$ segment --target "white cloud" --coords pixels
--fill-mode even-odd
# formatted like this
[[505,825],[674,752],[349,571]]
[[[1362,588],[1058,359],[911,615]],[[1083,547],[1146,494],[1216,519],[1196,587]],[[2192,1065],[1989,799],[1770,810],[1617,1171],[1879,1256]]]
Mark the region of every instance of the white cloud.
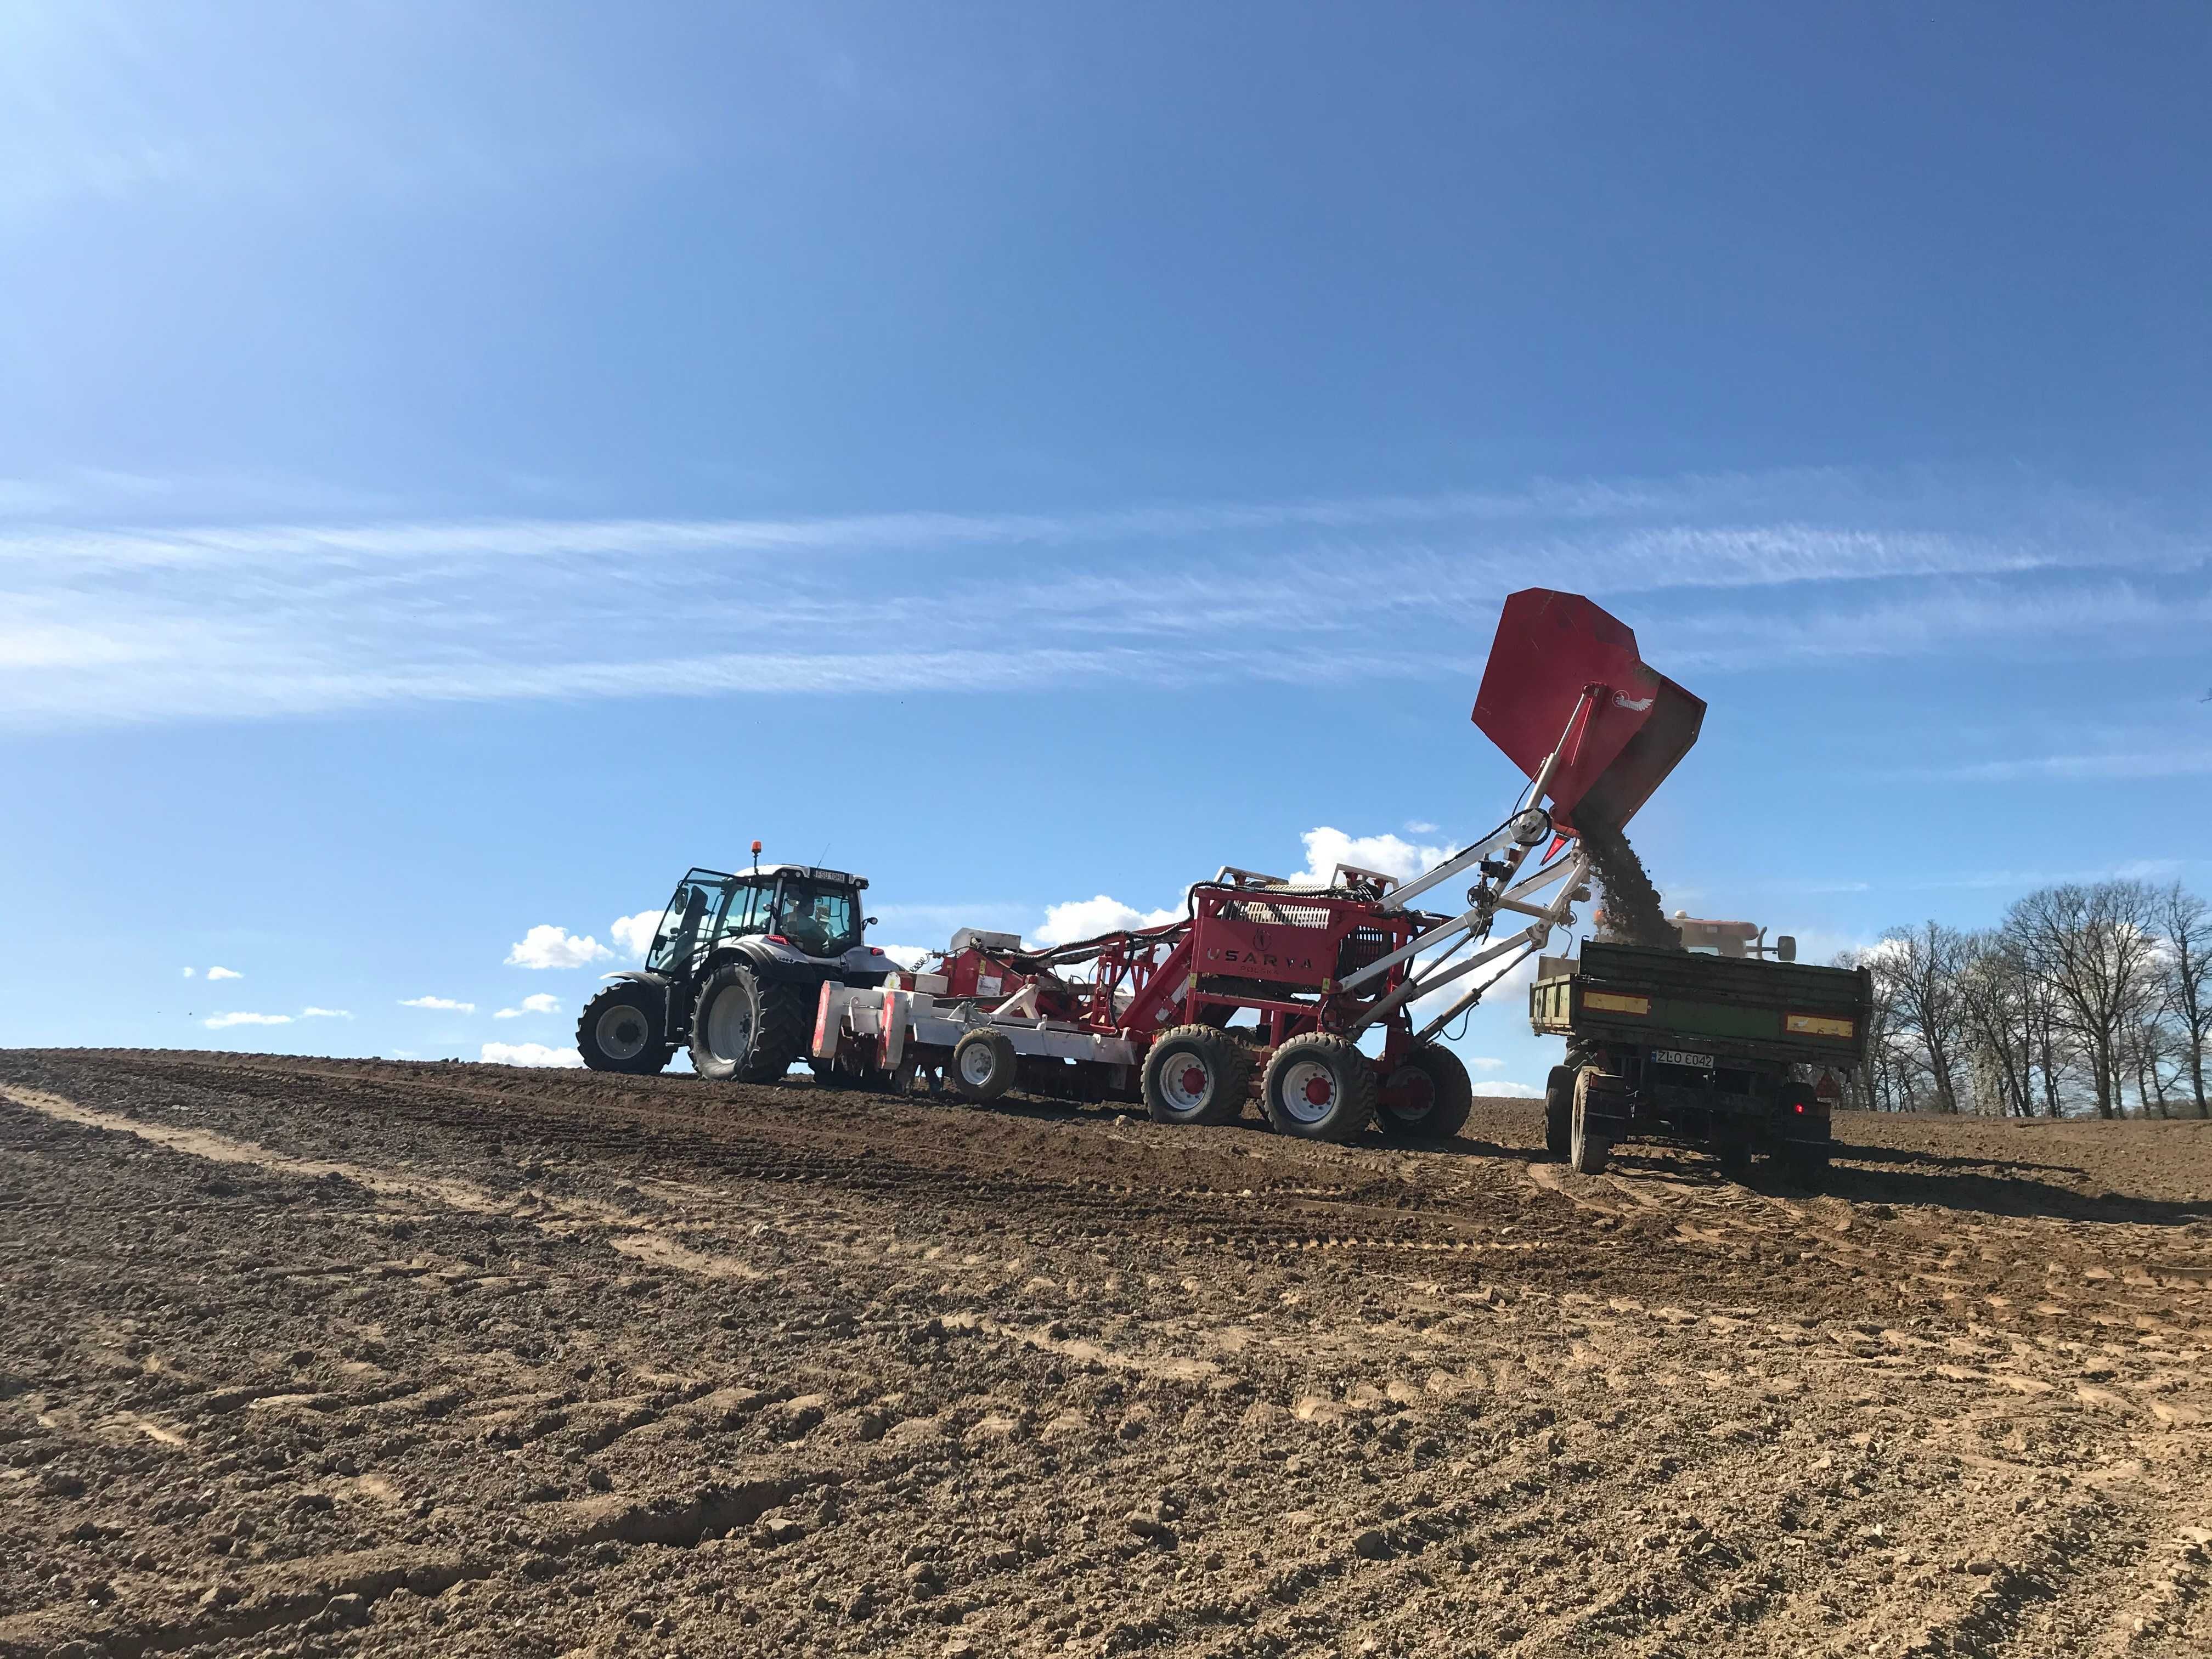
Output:
[[514,945],[505,961],[507,964],[537,969],[564,969],[579,968],[611,958],[614,953],[590,936],[572,936],[562,927],[539,925],[529,928],[523,939]]
[[302,1010],[302,1018],[315,1018],[351,1019],[355,1017],[349,1011],[314,1006],[308,1006]]
[[196,976],[196,969],[187,966],[182,969],[183,977],[189,979]]
[[422,1009],[474,1013],[476,1007],[473,1003],[456,1000],[433,995],[426,995],[422,997],[400,1000],[399,1006]]
[[1495,1097],[1528,1098],[1542,1098],[1545,1091],[1540,1086],[1515,1082],[1500,1082],[1486,1081],[1478,1085],[1476,1092],[1480,1095]]
[[578,1067],[584,1064],[578,1050],[573,1048],[554,1048],[534,1042],[514,1044],[486,1042],[480,1048],[481,1062],[522,1066],[549,1067]]
[[646,957],[659,930],[664,913],[663,909],[656,908],[618,917],[610,925],[611,938],[624,954],[634,960],[641,960]]
[[1340,863],[1410,879],[1452,855],[1457,847],[1412,844],[1394,834],[1355,837],[1325,825],[1302,834],[1307,852],[1307,868],[1297,879],[1325,883]]
[[1091,899],[1048,906],[1046,921],[1036,930],[1036,939],[1046,945],[1061,945],[1117,930],[1156,927],[1176,920],[1182,913],[1180,908],[1143,912],[1102,893]]
[[[126,531],[15,524],[0,534],[0,721],[14,726],[284,714],[406,702],[682,695],[1020,689],[1048,678],[1066,684],[1340,684],[1382,675],[1460,684],[1470,672],[1463,644],[1538,556],[1600,595],[1674,594],[1660,618],[1669,666],[1957,653],[1963,641],[1994,653],[2063,630],[2069,650],[2114,655],[2201,630],[2212,605],[2188,587],[2202,544],[2127,503],[2001,483],[1801,471],[1547,484],[1497,495],[1218,503],[1063,514],[894,513],[806,520],[210,523]],[[743,618],[760,636],[876,639],[886,643],[846,652],[670,654],[665,617],[679,606],[704,638]],[[1370,603],[1286,617],[1267,594],[1350,580]],[[172,480],[130,480],[125,493],[189,517]],[[53,517],[52,490],[0,480],[0,499]],[[1264,617],[1273,631],[1265,654],[1213,643]],[[624,559],[619,586],[583,580],[610,552]],[[1009,574],[1006,550],[1054,550]],[[118,581],[117,574],[188,573],[192,580]],[[1874,590],[1838,611],[1837,584]],[[1748,611],[1714,595],[1763,594]]]
[[2027,758],[1975,763],[1948,769],[1936,769],[1922,775],[1978,783],[2021,781],[2108,781],[2197,776],[2212,772],[2212,749],[2183,749],[2153,751],[2053,755]]
[[1407,821],[1403,827],[1408,833],[1417,835],[1431,835],[1436,833],[1441,826],[1434,823],[1418,819]]
[[1463,1063],[1472,1069],[1480,1071],[1496,1070],[1504,1067],[1508,1062],[1500,1058],[1462,1056]]
[[912,970],[919,969],[937,953],[925,947],[907,945],[886,945],[880,947],[902,969]]
[[550,994],[535,994],[522,1000],[520,1006],[499,1009],[493,1017],[498,1019],[519,1018],[527,1014],[550,1015],[560,1012],[559,999]]
[[217,1030],[242,1025],[278,1025],[292,1023],[293,1016],[253,1012],[232,1012],[211,1017],[202,1022],[208,1029]]
[[218,981],[240,979],[244,976],[241,973],[222,966],[212,966],[207,971],[206,978],[210,981]]

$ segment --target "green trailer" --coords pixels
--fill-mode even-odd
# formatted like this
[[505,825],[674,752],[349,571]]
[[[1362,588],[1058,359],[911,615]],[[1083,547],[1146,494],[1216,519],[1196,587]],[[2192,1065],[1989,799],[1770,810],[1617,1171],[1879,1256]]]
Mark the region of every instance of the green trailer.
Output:
[[1866,1051],[1872,985],[1866,971],[1589,941],[1577,962],[1548,963],[1530,991],[1531,1020],[1535,1033],[1565,1037],[1567,1061],[1550,1073],[1546,1097],[1547,1146],[1582,1173],[1601,1171],[1613,1146],[1629,1139],[1666,1140],[1709,1148],[1732,1176],[1747,1172],[1754,1152],[1763,1152],[1807,1175],[1826,1166],[1832,1147],[1831,1112]]

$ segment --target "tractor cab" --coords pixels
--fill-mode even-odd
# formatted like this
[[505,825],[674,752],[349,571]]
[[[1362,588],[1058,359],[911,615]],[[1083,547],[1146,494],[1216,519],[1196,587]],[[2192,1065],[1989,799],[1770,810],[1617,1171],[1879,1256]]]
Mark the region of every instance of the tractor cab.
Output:
[[864,925],[860,898],[866,880],[843,872],[810,866],[781,865],[763,866],[736,875],[696,867],[680,882],[666,908],[646,963],[649,972],[673,973],[727,941],[753,935],[789,946],[810,957],[839,957],[862,943]]

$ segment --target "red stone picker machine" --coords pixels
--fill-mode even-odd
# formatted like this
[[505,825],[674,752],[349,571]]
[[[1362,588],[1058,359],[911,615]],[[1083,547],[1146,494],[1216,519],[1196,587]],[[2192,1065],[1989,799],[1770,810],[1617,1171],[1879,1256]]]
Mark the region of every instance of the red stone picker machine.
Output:
[[[1162,1123],[1219,1123],[1239,1117],[1254,1090],[1275,1129],[1309,1139],[1349,1141],[1376,1121],[1395,1138],[1449,1137],[1465,1122],[1473,1093],[1466,1070],[1437,1036],[1564,926],[1589,895],[1590,856],[1577,835],[1617,832],[1694,742],[1704,705],[1638,659],[1632,632],[1587,599],[1536,588],[1508,598],[1473,719],[1533,780],[1523,805],[1474,843],[1413,880],[1339,865],[1326,884],[1302,883],[1229,866],[1188,889],[1183,915],[1171,922],[1033,950],[1012,936],[963,928],[927,971],[893,975],[879,987],[823,984],[817,1006],[811,1055],[823,1079],[909,1088],[922,1073],[980,1103],[1012,1090],[1087,1100],[1139,1100]],[[1456,915],[1414,907],[1462,877],[1471,880]],[[1526,923],[1507,937],[1492,938],[1501,916]],[[1415,1005],[1436,1012],[1415,1025]]]

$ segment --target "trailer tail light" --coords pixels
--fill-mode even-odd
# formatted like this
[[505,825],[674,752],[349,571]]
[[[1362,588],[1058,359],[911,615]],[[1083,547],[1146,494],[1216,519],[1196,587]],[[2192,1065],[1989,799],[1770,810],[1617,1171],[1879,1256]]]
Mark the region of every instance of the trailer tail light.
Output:
[[1802,1115],[1805,1113],[1807,1109],[1805,1104],[1802,1100],[1793,1103],[1792,1109],[1795,1114]]
[[782,935],[771,933],[764,936],[766,942],[787,945],[791,943],[787,937]]

